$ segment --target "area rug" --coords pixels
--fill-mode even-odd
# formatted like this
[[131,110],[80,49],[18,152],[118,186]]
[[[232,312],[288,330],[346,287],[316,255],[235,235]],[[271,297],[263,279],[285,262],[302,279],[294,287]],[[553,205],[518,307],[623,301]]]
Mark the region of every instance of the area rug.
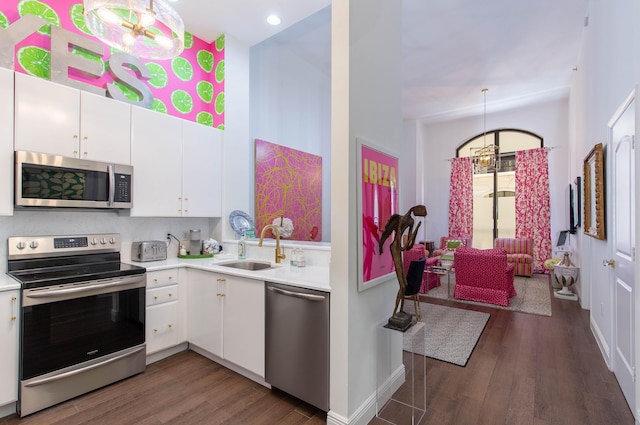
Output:
[[[420,302],[420,307],[425,329],[425,342],[415,341],[411,338],[409,333],[405,333],[403,340],[403,349],[408,352],[412,352],[460,366],[465,366],[482,333],[491,314],[486,313]],[[414,312],[413,302],[405,302],[405,310],[410,313]]]
[[[451,280],[451,299],[457,302],[466,303],[509,310],[540,315],[552,316],[551,303],[551,294],[548,281],[548,276],[541,274],[535,274],[531,277],[526,277],[516,276],[514,280],[514,285],[517,295],[510,299],[510,305],[505,307],[486,303],[472,301],[453,299],[454,287],[454,276]],[[430,290],[427,294],[421,294],[422,297],[430,297],[440,299],[448,299],[446,276],[441,279],[441,286]]]

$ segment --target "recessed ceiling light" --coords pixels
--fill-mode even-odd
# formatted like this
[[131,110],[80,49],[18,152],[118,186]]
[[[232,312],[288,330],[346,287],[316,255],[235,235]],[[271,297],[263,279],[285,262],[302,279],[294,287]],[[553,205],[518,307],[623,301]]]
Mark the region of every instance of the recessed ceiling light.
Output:
[[272,25],[278,25],[281,23],[281,19],[277,16],[275,15],[271,15],[267,18],[267,22]]

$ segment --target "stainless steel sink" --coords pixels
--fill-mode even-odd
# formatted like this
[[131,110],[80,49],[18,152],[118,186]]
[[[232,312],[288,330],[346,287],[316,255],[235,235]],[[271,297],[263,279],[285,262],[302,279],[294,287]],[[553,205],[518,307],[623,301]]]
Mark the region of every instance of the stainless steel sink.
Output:
[[267,262],[245,261],[239,261],[235,262],[223,263],[216,265],[222,266],[240,269],[252,271],[256,271],[261,270],[272,268],[271,264]]

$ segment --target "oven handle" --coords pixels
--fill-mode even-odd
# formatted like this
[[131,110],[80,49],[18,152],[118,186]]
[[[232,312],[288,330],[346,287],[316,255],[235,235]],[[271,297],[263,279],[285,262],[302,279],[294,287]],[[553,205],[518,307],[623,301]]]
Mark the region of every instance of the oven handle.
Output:
[[109,359],[102,362],[98,363],[75,370],[67,372],[57,375],[35,381],[30,382],[23,385],[26,387],[32,387],[42,385],[47,383],[56,381],[72,376],[87,372],[93,369],[104,366],[132,355],[137,353],[146,348],[145,346],[141,346],[136,349]]
[[63,295],[74,294],[92,291],[99,289],[115,287],[119,286],[130,285],[135,282],[118,280],[113,282],[86,285],[70,288],[44,290],[24,295],[28,298],[48,298]]

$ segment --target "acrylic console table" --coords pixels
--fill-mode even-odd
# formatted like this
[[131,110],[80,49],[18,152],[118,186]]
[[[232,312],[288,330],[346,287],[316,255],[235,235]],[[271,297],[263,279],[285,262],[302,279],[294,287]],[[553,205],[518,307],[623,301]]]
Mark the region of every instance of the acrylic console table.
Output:
[[376,417],[387,423],[397,425],[414,425],[419,423],[426,413],[426,357],[417,353],[424,352],[425,336],[425,326],[423,322],[417,322],[404,332],[388,328],[384,324],[377,327],[376,344]]

